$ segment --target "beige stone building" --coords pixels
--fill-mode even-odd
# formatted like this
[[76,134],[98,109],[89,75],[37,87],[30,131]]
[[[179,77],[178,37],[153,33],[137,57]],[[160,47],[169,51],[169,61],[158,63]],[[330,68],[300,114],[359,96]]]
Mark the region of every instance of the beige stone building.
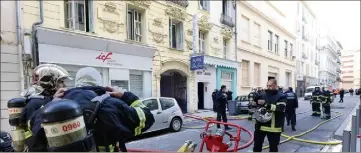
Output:
[[341,63],[342,63],[341,70],[342,71],[341,76],[341,80],[340,87],[346,89],[354,88],[352,89],[359,88],[360,86],[360,51],[358,50],[344,50],[343,52],[342,50]]
[[[272,78],[277,79],[280,86],[295,88],[295,44],[296,36],[279,24],[283,15],[281,11],[280,11],[269,2],[257,1],[238,1],[238,10],[237,14],[239,19],[237,24],[239,28],[238,33],[239,40],[238,43],[238,60],[242,61],[241,84],[241,93],[246,94],[250,92],[251,87],[258,86],[265,87],[268,80]],[[277,21],[275,16],[280,17]]]

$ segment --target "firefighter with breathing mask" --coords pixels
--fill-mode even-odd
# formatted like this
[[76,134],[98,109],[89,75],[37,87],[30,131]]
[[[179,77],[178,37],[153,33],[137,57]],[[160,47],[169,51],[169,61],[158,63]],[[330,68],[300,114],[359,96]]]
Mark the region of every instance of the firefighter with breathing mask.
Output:
[[315,87],[314,92],[313,90],[311,98],[312,110],[312,115],[310,116],[321,116],[320,107],[320,97],[322,94],[322,92],[321,92],[319,87]]
[[252,120],[252,117],[255,111],[255,110],[257,107],[256,102],[255,104],[254,100],[258,93],[257,94],[257,90],[256,88],[252,88],[252,91],[250,92],[248,96],[249,102],[248,106],[249,110],[248,115],[248,120]]
[[331,92],[329,91],[327,87],[322,87],[322,95],[320,96],[320,100],[322,104],[323,110],[324,114],[323,119],[330,119],[331,117],[331,115],[330,106],[332,102],[332,96],[333,96]]
[[[130,92],[123,92],[113,88],[106,87],[101,87],[102,83],[102,76],[95,68],[87,67],[79,70],[76,75],[75,80],[75,88],[67,90],[63,88],[58,90],[53,101],[47,104],[36,113],[31,131],[38,131],[40,137],[45,138],[47,141],[37,141],[45,147],[47,151],[56,152],[62,152],[66,151],[73,152],[95,152],[93,151],[110,152],[119,151],[126,152],[125,142],[128,138],[139,135],[151,127],[155,120],[152,114],[148,108],[144,106],[137,96]],[[65,117],[60,114],[56,117],[54,110],[67,110],[69,115]],[[57,130],[57,134],[50,133]],[[63,127],[61,130],[56,127]],[[68,122],[64,123],[65,118]]]

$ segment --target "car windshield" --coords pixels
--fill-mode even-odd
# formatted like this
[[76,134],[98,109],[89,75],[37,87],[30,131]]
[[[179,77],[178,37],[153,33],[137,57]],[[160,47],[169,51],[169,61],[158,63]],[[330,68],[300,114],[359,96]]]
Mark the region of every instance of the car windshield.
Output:
[[307,88],[306,91],[306,93],[313,92],[314,88]]

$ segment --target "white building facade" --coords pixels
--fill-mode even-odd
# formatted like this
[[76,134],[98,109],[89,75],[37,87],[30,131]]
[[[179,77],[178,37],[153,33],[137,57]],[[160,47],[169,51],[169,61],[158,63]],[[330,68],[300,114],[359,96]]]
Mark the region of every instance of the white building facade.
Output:
[[265,87],[268,80],[271,79],[278,79],[278,86],[291,87],[295,88],[295,82],[293,78],[295,77],[295,42],[296,38],[294,34],[293,34],[282,25],[285,15],[270,2],[266,1],[237,1],[238,6],[237,13],[237,20],[238,46],[238,59],[242,64],[242,70],[240,79],[241,85],[241,94],[248,94],[251,90],[252,87]]
[[354,88],[359,88],[360,86],[360,50],[344,50],[343,52],[342,50],[341,63],[342,63],[341,70],[342,71],[341,76],[341,80],[340,87],[346,89]]
[[339,88],[339,83],[341,80],[341,62],[340,58],[341,54],[342,46],[334,37],[328,34],[323,35],[325,36],[321,36],[320,59],[320,69],[319,74],[320,80],[320,84],[323,85],[331,86],[333,88]]

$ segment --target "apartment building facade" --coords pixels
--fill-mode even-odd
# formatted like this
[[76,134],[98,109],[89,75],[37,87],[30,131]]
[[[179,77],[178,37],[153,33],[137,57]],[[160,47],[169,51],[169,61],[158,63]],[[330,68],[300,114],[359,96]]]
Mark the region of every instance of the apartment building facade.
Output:
[[199,31],[197,36],[193,32],[193,37],[197,37],[199,40],[192,40],[199,42],[197,47],[192,48],[192,58],[203,58],[203,68],[194,70],[196,82],[196,101],[198,101],[198,109],[211,109],[213,105],[211,94],[216,89],[220,89],[221,85],[226,85],[228,89],[233,92],[233,97],[235,97],[239,91],[238,78],[240,71],[240,63],[236,61],[235,45],[235,36],[234,32],[235,26],[235,20],[236,16],[235,11],[236,10],[234,2],[225,0],[219,1],[213,1],[205,0],[201,1],[193,1],[198,3],[197,11],[193,13],[198,15],[198,22],[197,27],[193,26],[193,31]]
[[1,1],[1,92],[1,126],[1,130],[9,132],[10,131],[8,117],[7,102],[12,98],[20,96],[21,91],[23,91],[24,85],[24,81],[22,63],[21,40],[19,41],[18,33],[17,29],[16,12],[16,1]]
[[268,80],[271,79],[278,79],[278,85],[285,87],[295,87],[295,62],[295,44],[296,36],[290,32],[280,24],[284,14],[268,1],[237,1],[238,12],[237,10],[238,19],[237,24],[238,28],[237,32],[239,37],[238,41],[238,60],[242,63],[241,82],[241,94],[248,94],[252,87],[265,87]]
[[343,52],[342,50],[341,63],[341,72],[342,70],[341,76],[341,80],[340,87],[346,89],[355,88],[359,88],[359,83],[360,75],[359,77],[360,65],[360,59],[359,50],[344,50]]
[[332,35],[325,33],[325,35],[321,36],[320,49],[320,69],[319,74],[320,80],[320,84],[330,86],[334,88],[340,88],[339,84],[341,80],[341,62],[340,58],[341,54],[342,46]]

